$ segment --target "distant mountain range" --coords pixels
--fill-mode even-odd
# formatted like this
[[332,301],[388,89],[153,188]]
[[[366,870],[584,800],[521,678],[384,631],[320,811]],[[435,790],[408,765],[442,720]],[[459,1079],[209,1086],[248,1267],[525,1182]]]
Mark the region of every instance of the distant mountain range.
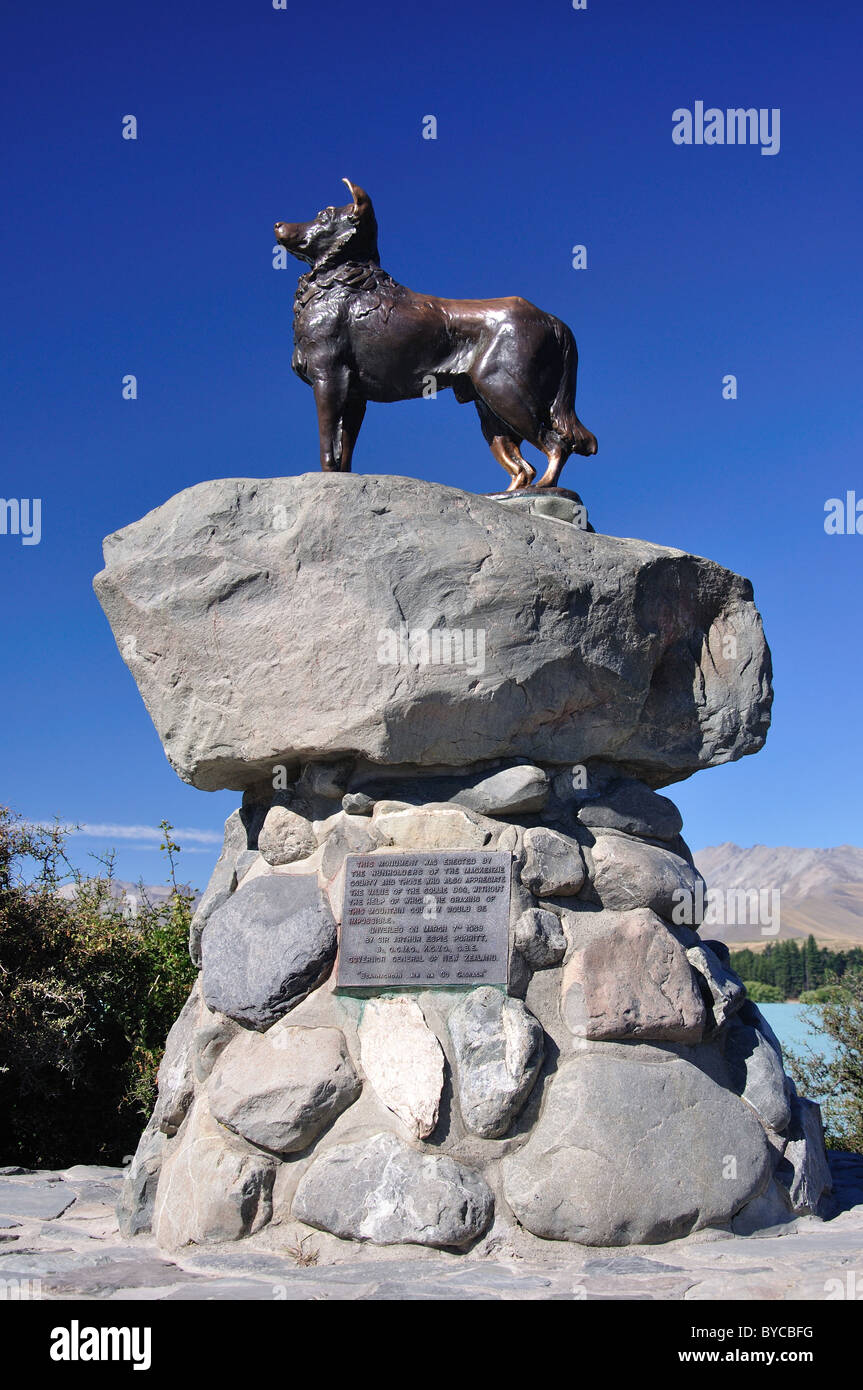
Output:
[[[820,945],[836,949],[863,946],[863,848],[849,845],[822,849],[762,846],[743,848],[730,842],[698,851],[693,857],[716,901],[718,918],[724,915],[727,920],[702,927],[701,936],[718,938],[732,945],[766,945],[772,940],[807,937],[811,933]],[[779,889],[779,933],[764,932],[757,921],[740,919],[744,914],[733,910],[743,891],[754,901],[753,893],[768,894]]]

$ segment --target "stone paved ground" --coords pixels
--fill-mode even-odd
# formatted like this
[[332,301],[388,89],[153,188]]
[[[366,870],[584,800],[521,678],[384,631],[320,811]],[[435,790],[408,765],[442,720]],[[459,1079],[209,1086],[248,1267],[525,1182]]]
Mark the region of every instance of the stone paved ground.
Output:
[[661,1246],[601,1250],[531,1240],[519,1250],[505,1237],[489,1236],[466,1257],[419,1249],[408,1259],[401,1248],[352,1247],[323,1236],[317,1246],[307,1239],[305,1253],[317,1256],[318,1262],[304,1267],[275,1245],[288,1236],[274,1227],[239,1246],[188,1247],[172,1256],[158,1250],[148,1237],[121,1239],[113,1209],[123,1170],[80,1165],[57,1173],[0,1169],[0,1298],[37,1294],[45,1299],[164,1300],[385,1300],[389,1299],[516,1300],[626,1299],[631,1300],[823,1300],[850,1296],[863,1287],[863,1156],[831,1155],[835,1189],[830,1220],[803,1218],[773,1234],[745,1238],[708,1232]]

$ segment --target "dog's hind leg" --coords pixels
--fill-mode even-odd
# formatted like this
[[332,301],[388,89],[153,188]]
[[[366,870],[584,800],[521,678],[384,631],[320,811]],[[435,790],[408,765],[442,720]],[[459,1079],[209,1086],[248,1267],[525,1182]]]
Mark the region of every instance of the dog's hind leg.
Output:
[[514,491],[528,486],[535,476],[535,470],[522,456],[520,450],[521,439],[480,399],[476,399],[476,405],[483,433],[490,447],[493,456],[511,476],[512,480],[506,491]]
[[559,477],[565,462],[570,455],[571,450],[559,444],[549,444],[544,448],[548,461],[548,467],[536,486],[541,488],[557,486]]

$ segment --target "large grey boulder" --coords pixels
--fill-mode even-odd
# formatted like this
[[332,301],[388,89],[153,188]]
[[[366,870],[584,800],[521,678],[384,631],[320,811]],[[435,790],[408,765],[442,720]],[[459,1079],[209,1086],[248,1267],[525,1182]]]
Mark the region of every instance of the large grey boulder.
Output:
[[564,1063],[551,1084],[540,1119],[523,1148],[501,1160],[505,1195],[519,1221],[537,1236],[603,1246],[663,1242],[707,1225],[724,1224],[766,1187],[772,1169],[765,1133],[752,1111],[687,1059],[643,1045],[602,1044]]
[[298,1220],[341,1237],[385,1245],[412,1243],[441,1248],[464,1248],[484,1232],[492,1219],[494,1201],[490,1190],[481,1175],[448,1157],[410,1148],[391,1134],[380,1133],[367,1140],[334,1146],[315,1160],[301,1179],[293,1200],[292,1215]]
[[447,1024],[455,1052],[458,1095],[463,1118],[468,1129],[485,1138],[496,1138],[504,1135],[525,1103],[536,1081],[544,1057],[544,1033],[541,1025],[519,999],[508,998],[501,990],[488,986],[467,993],[449,1014]]
[[362,1087],[347,1051],[343,1033],[332,1027],[298,1027],[279,1023],[264,1034],[243,1032],[223,1051],[214,1068],[208,1089],[210,1113],[223,1125],[259,1147],[278,1154],[298,1152],[307,1147],[359,1094]]
[[[375,763],[459,767],[498,757],[560,764],[602,758],[656,787],[758,750],[764,743],[771,701],[769,656],[749,582],[707,560],[641,541],[593,534],[460,490],[405,477],[315,473],[290,478],[213,480],[188,489],[104,541],[105,565],[94,586],[173,766],[184,780],[205,789],[245,788],[273,775],[273,765],[352,755]],[[400,641],[410,631],[426,635],[425,648]],[[338,640],[321,641],[338,613]]]
[[270,874],[241,886],[223,906],[214,911],[202,935],[202,979],[204,1000],[210,1009],[227,1015],[244,1026],[263,1031],[315,989],[330,972],[336,952],[337,938],[335,920],[313,874]]

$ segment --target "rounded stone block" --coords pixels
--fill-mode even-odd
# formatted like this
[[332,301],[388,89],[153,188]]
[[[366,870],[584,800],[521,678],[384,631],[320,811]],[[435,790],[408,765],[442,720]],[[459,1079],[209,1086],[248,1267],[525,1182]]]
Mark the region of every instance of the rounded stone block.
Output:
[[591,853],[593,865],[592,884],[604,907],[615,910],[650,908],[660,916],[674,923],[697,925],[701,921],[703,882],[701,876],[685,859],[669,850],[622,834],[597,834]]
[[316,988],[330,972],[336,954],[337,936],[333,915],[319,888],[316,874],[269,874],[239,888],[226,903],[212,914],[202,935],[202,983],[205,1002],[210,1009],[227,1015],[246,1027],[264,1031]]
[[272,1211],[271,1198],[276,1169],[275,1160],[244,1143],[224,1129],[207,1112],[205,1099],[197,1100],[161,1167],[153,1216],[153,1233],[159,1246],[173,1250],[184,1245],[238,1240],[258,1230],[269,1221]]
[[292,1215],[298,1220],[341,1237],[387,1245],[411,1243],[441,1248],[464,1248],[482,1234],[491,1222],[495,1200],[481,1175],[449,1157],[410,1148],[391,1134],[382,1133],[362,1141],[332,1147],[315,1160],[301,1179],[293,1200]]
[[563,971],[561,987],[561,1014],[570,1031],[580,1037],[596,1040],[631,1039],[695,1044],[702,1040],[707,1014],[706,1007],[684,949],[657,915],[646,908],[628,912],[585,912],[575,916],[575,948]]
[[524,1105],[536,1081],[544,1057],[544,1034],[541,1025],[520,1000],[507,997],[501,990],[488,986],[468,993],[450,1013],[447,1022],[455,1053],[458,1097],[464,1122],[471,1131],[485,1138],[498,1138],[505,1134]]
[[360,1095],[361,1085],[349,1056],[342,1031],[328,1027],[301,1027],[278,1024],[264,1034],[244,1032],[232,1041],[216,1062],[208,1087],[209,1108],[214,1119],[260,1148],[279,1154],[295,1153],[308,1147],[327,1126]]
[[574,841],[556,831],[541,826],[528,829],[524,835],[525,861],[521,871],[521,882],[537,896],[570,896],[578,893],[585,880],[586,872],[579,845]]
[[267,812],[258,837],[258,849],[267,863],[274,867],[306,858],[317,849],[317,841],[310,822],[292,810],[275,804]]

